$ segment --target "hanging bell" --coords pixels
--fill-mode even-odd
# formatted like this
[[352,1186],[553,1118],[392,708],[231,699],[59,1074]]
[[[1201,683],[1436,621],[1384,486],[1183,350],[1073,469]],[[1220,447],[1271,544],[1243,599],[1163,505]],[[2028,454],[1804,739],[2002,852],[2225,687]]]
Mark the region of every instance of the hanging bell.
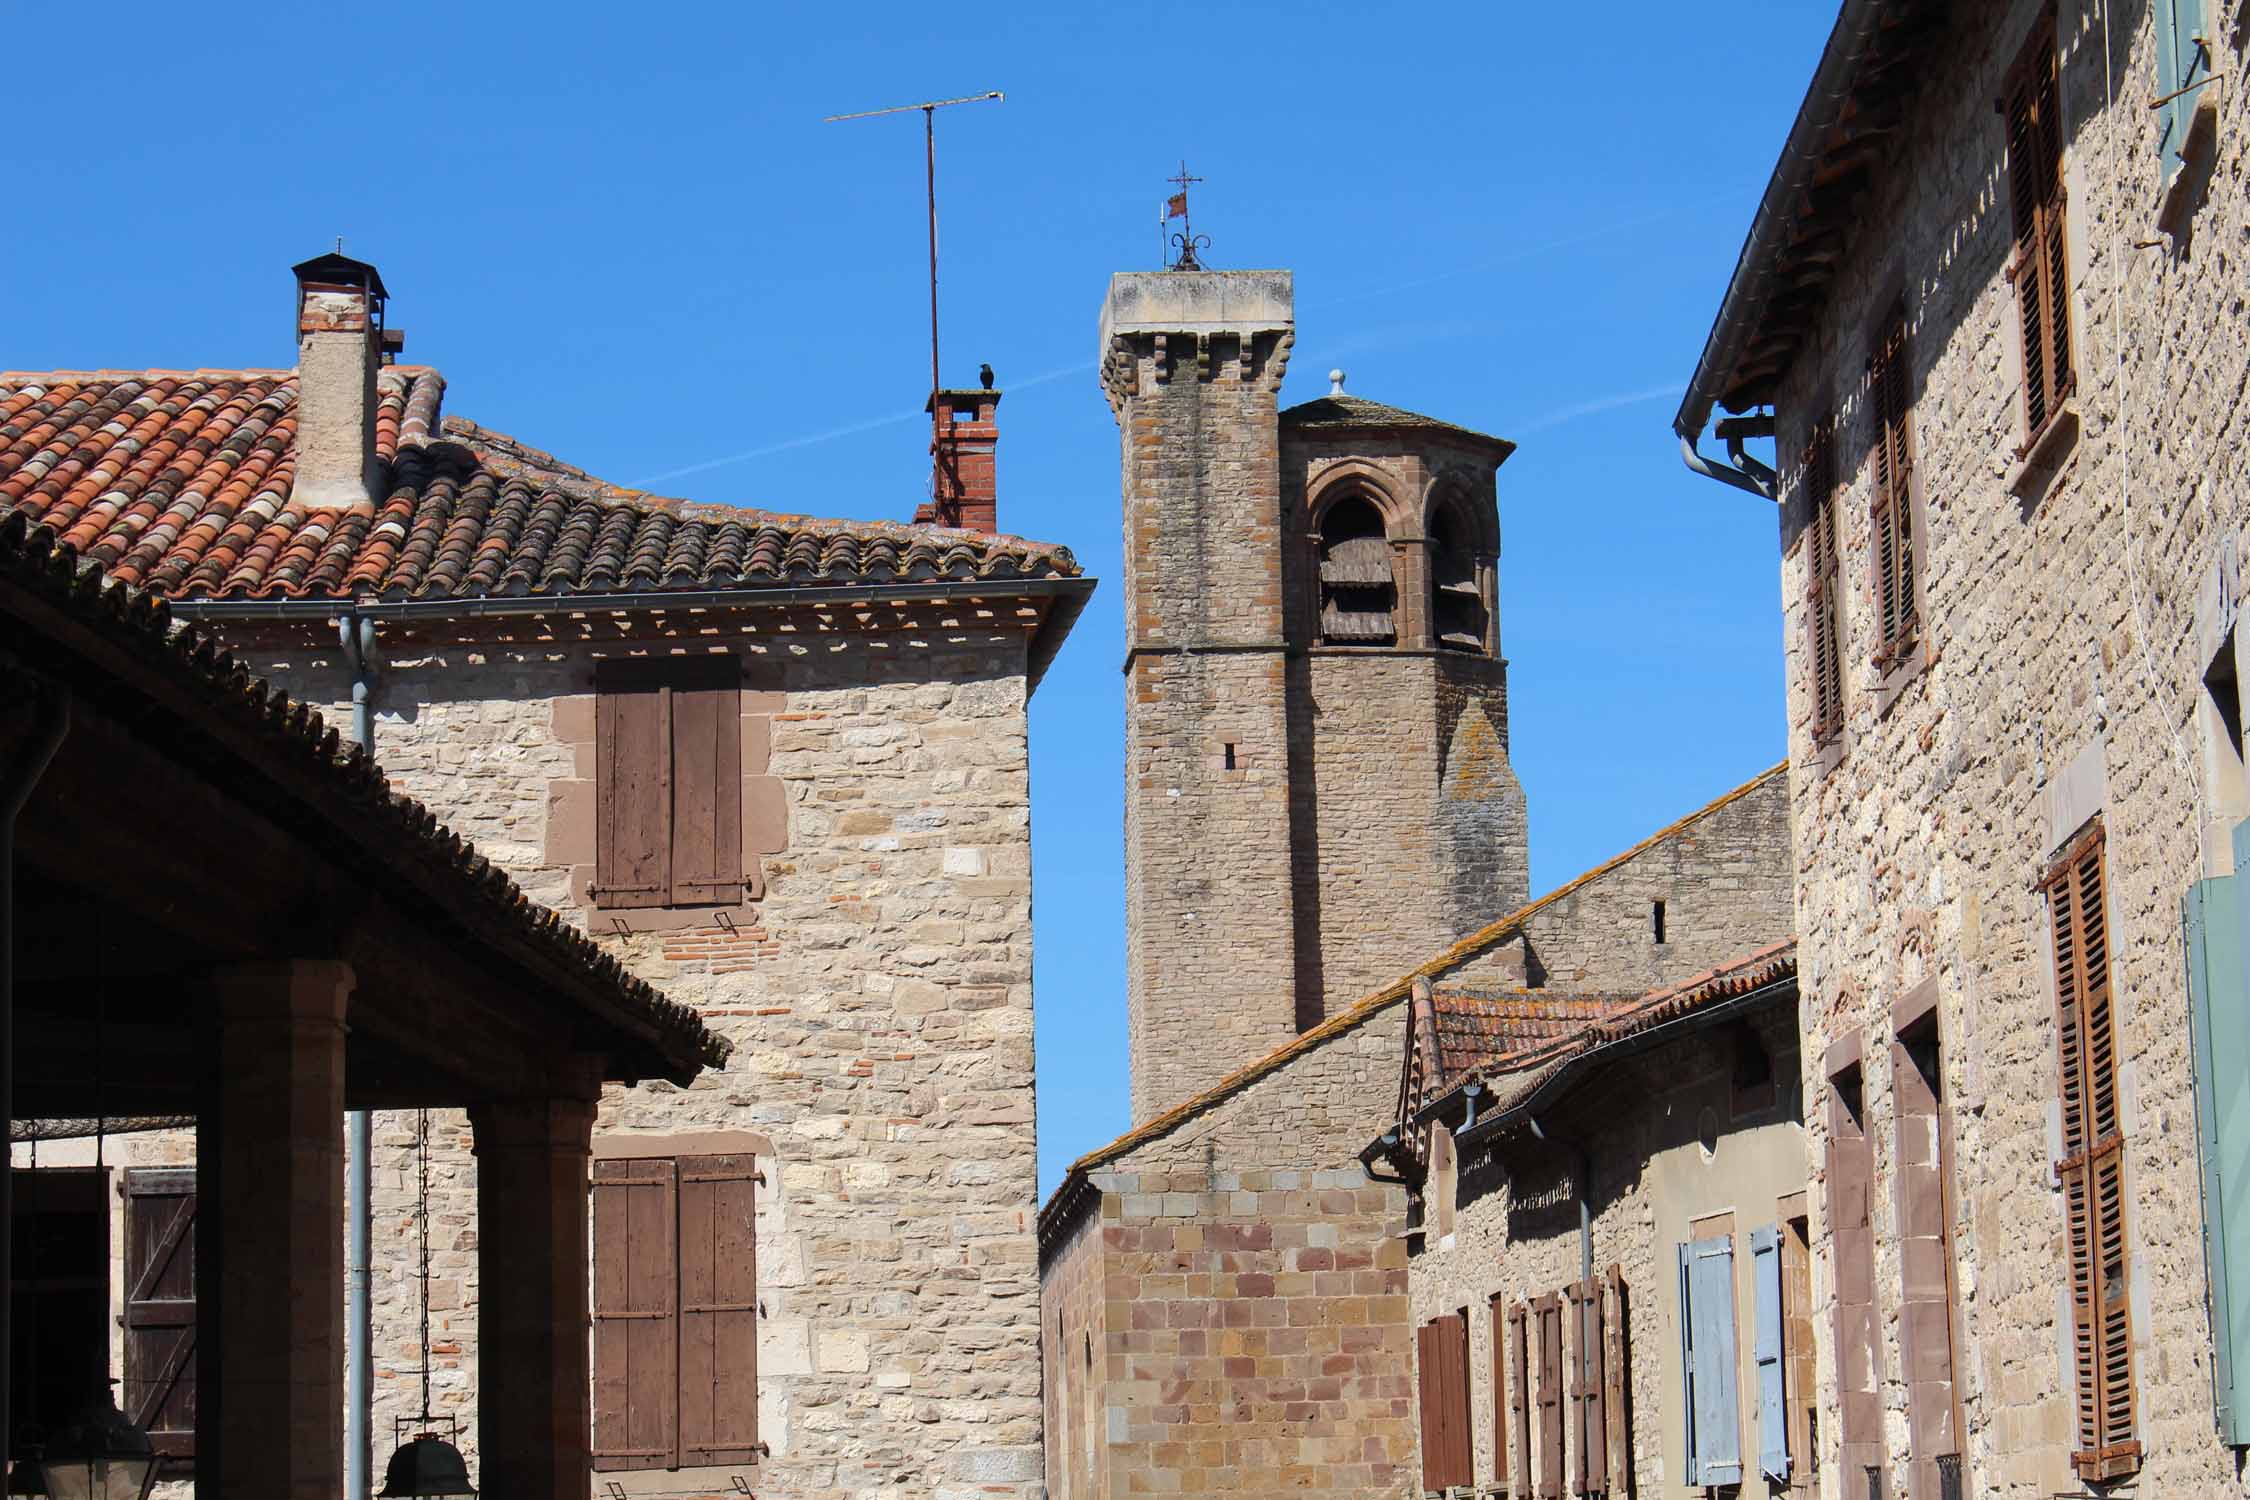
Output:
[[400,1500],[404,1497],[475,1496],[478,1492],[470,1482],[465,1462],[457,1447],[431,1432],[422,1432],[396,1450],[389,1461],[383,1488],[378,1492],[379,1500]]

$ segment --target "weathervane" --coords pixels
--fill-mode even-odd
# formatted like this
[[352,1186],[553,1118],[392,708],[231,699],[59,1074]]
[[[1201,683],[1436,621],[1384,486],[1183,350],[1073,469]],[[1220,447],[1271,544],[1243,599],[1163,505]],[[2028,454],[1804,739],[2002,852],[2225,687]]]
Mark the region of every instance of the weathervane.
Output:
[[1179,191],[1166,200],[1165,211],[1160,221],[1160,233],[1167,229],[1171,219],[1178,218],[1182,224],[1181,233],[1169,235],[1166,246],[1178,248],[1178,258],[1167,268],[1174,270],[1204,270],[1195,252],[1210,245],[1209,236],[1194,234],[1189,214],[1189,187],[1205,179],[1189,175],[1183,159],[1178,175],[1167,180],[1178,187]]

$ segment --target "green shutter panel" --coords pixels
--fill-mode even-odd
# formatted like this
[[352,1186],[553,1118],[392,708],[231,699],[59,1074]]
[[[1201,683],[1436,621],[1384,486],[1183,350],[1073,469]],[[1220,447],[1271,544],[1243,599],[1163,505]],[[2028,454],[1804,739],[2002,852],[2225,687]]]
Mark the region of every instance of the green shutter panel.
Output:
[[[2245,936],[2250,933],[2250,881],[2236,875],[2192,885],[2183,901],[2189,981],[2192,1062],[2201,1166],[2206,1268],[2213,1353],[2216,1423],[2223,1440],[2234,1445],[2250,1444],[2250,1418],[2239,1383],[2250,1376],[2250,977],[2245,970]],[[2250,868],[2250,822],[2235,829],[2238,868]]]
[[1777,1225],[1754,1230],[1750,1237],[1754,1299],[1754,1356],[1758,1385],[1760,1472],[1780,1484],[1788,1481],[1790,1464],[1787,1443],[1783,1385],[1780,1247]]

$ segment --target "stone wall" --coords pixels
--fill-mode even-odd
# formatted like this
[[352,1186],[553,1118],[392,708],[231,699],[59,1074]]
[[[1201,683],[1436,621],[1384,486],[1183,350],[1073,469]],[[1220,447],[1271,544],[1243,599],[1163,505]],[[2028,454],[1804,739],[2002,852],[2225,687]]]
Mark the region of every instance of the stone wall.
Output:
[[[765,761],[787,808],[784,847],[762,859],[764,894],[734,926],[615,934],[574,903],[569,852],[552,839],[551,815],[593,771],[579,742],[595,659],[588,648],[391,641],[378,687],[378,756],[389,776],[544,900],[607,937],[625,962],[735,1043],[731,1065],[682,1090],[660,1083],[606,1092],[596,1150],[619,1150],[619,1137],[730,1130],[760,1137],[757,1240],[764,1319],[759,1342],[761,1434],[773,1452],[749,1477],[761,1495],[824,1500],[905,1485],[929,1495],[1035,1495],[1040,1487],[1041,1418],[1035,1249],[1029,813],[1023,638],[999,631],[778,649],[744,642],[769,696],[745,692],[771,731]],[[375,1124],[376,1462],[389,1450],[390,1419],[417,1403],[413,1115],[380,1113]],[[473,1410],[475,1383],[474,1161],[460,1114],[433,1114],[433,1321],[440,1409]],[[273,647],[259,665],[301,697],[342,710],[346,680],[330,654]],[[630,1489],[733,1491],[729,1471],[608,1475]]]
[[[2063,1201],[2054,1184],[2057,1066],[2045,904],[2033,886],[2058,843],[2096,812],[2108,831],[2110,958],[2121,1049],[2129,1289],[2144,1493],[2242,1494],[2238,1462],[2214,1438],[2179,899],[2190,882],[2225,865],[2225,793],[2206,756],[2199,705],[2204,667],[2226,647],[2250,502],[2240,463],[2250,349],[2238,245],[2250,230],[2241,29],[2227,7],[2211,7],[2217,160],[2188,181],[2209,193],[2175,235],[2158,229],[2153,6],[2059,6],[2077,428],[2048,478],[2020,473],[2021,404],[2003,127],[1991,106],[2038,8],[2021,0],[1955,19],[1860,219],[1885,231],[1852,244],[1814,338],[1785,379],[1779,402],[1781,469],[1793,479],[1812,423],[1836,409],[1845,485],[1838,499],[1846,719],[1834,750],[1814,746],[1804,654],[1805,506],[1793,487],[1781,534],[1808,1091],[1823,1083],[1825,1050],[1859,1041],[1877,1181],[1873,1196],[1885,1453],[1904,1454],[1908,1427],[1899,1330],[1902,1232],[1890,1187],[1898,1150],[1890,1007],[1928,978],[1936,979],[1946,1108],[1956,1139],[1953,1263],[1960,1304],[1959,1387],[1967,1428],[1967,1493],[2027,1497],[2076,1487]],[[1926,664],[1886,682],[1871,660],[1867,357],[1877,321],[1903,288],[1910,322],[1913,432],[1921,509]],[[1833,1352],[1823,1352],[1823,1441],[1836,1433]],[[1834,1291],[1826,1230],[1815,1249],[1822,1298]],[[1824,1110],[1808,1111],[1815,1161],[1825,1146]]]

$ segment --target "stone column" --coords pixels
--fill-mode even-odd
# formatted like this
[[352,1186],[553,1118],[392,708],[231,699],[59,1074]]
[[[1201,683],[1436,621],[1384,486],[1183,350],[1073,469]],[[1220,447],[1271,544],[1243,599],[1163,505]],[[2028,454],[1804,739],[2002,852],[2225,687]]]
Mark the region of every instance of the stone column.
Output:
[[354,986],[353,969],[340,961],[297,961],[241,965],[212,975],[219,1020],[216,1129],[199,1132],[199,1152],[217,1147],[216,1202],[206,1186],[201,1213],[215,1216],[217,1305],[199,1315],[198,1341],[216,1347],[217,1388],[200,1390],[198,1426],[219,1436],[218,1490],[235,1500],[334,1500],[342,1479],[343,1142],[346,1007]]
[[590,1430],[588,1161],[600,1087],[598,1067],[578,1058],[558,1074],[554,1097],[492,1102],[471,1109],[478,1195],[478,1484],[486,1493],[516,1500],[586,1500],[590,1471]]

